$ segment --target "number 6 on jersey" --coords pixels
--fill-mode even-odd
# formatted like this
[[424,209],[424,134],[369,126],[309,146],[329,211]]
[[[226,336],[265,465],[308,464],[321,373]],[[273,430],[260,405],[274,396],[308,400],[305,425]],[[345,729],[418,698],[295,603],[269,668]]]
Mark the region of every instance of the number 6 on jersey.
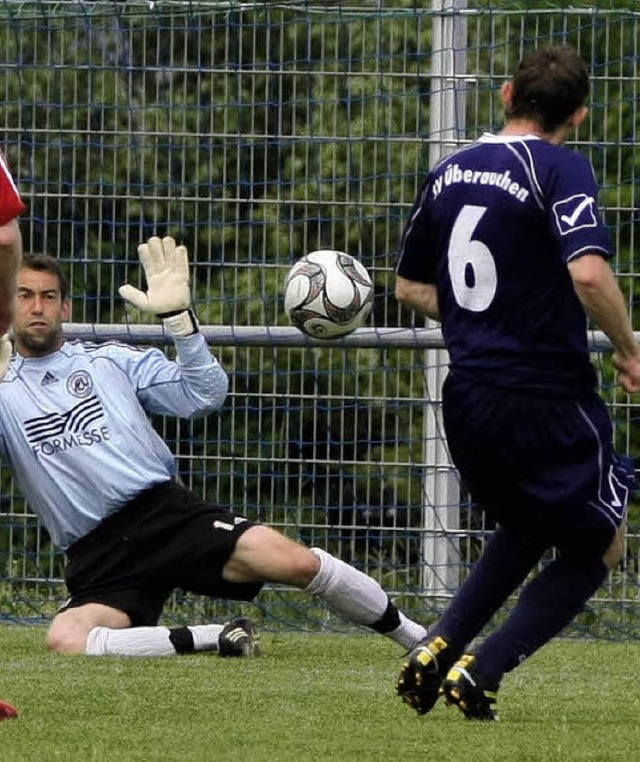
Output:
[[497,277],[494,259],[488,247],[480,241],[471,239],[480,220],[487,210],[484,206],[464,205],[453,226],[448,249],[448,267],[454,296],[460,306],[474,312],[482,312],[489,307],[495,295],[497,284]]

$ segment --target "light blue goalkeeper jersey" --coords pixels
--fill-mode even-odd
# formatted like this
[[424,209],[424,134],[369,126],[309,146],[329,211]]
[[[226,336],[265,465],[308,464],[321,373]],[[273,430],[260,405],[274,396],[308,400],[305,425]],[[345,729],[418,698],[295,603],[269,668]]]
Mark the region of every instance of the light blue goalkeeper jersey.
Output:
[[64,550],[145,489],[173,478],[177,471],[172,453],[148,420],[147,413],[169,414],[189,419],[207,415],[221,407],[228,391],[228,376],[211,353],[201,333],[176,340],[177,361],[170,361],[159,349],[141,349],[118,343],[65,342],[59,351],[42,358],[14,357],[0,388],[0,453],[9,465],[32,510],[39,516],[56,544]]

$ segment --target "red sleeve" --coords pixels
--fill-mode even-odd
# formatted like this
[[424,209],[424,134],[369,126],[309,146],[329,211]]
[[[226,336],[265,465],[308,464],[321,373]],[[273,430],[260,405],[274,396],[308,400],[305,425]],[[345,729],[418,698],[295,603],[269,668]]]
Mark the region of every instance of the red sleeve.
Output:
[[3,153],[0,150],[0,225],[6,224],[26,211],[26,207],[21,198]]

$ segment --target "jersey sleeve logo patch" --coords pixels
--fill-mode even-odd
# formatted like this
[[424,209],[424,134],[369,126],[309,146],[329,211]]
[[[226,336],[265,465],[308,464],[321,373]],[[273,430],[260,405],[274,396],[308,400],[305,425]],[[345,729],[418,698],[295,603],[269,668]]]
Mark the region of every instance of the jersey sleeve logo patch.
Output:
[[597,226],[597,221],[594,210],[594,198],[585,194],[577,194],[553,204],[553,211],[555,216],[556,224],[561,235],[567,235],[577,230]]

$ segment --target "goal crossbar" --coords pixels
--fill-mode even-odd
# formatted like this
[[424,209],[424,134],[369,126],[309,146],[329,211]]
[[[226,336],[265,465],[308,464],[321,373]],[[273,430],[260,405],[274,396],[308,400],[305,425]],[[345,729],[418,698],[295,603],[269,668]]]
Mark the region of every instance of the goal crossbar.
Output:
[[[295,327],[263,326],[200,325],[200,330],[208,344],[222,346],[286,346],[332,348],[387,348],[432,349],[445,347],[440,328],[361,328],[342,338],[326,339],[312,339]],[[140,344],[166,345],[171,343],[171,338],[161,325],[130,324],[67,323],[64,328],[67,339],[99,342],[116,341]],[[606,351],[612,348],[610,340],[601,331],[589,331],[589,347],[591,351]],[[636,332],[636,338],[640,343],[640,332]]]

